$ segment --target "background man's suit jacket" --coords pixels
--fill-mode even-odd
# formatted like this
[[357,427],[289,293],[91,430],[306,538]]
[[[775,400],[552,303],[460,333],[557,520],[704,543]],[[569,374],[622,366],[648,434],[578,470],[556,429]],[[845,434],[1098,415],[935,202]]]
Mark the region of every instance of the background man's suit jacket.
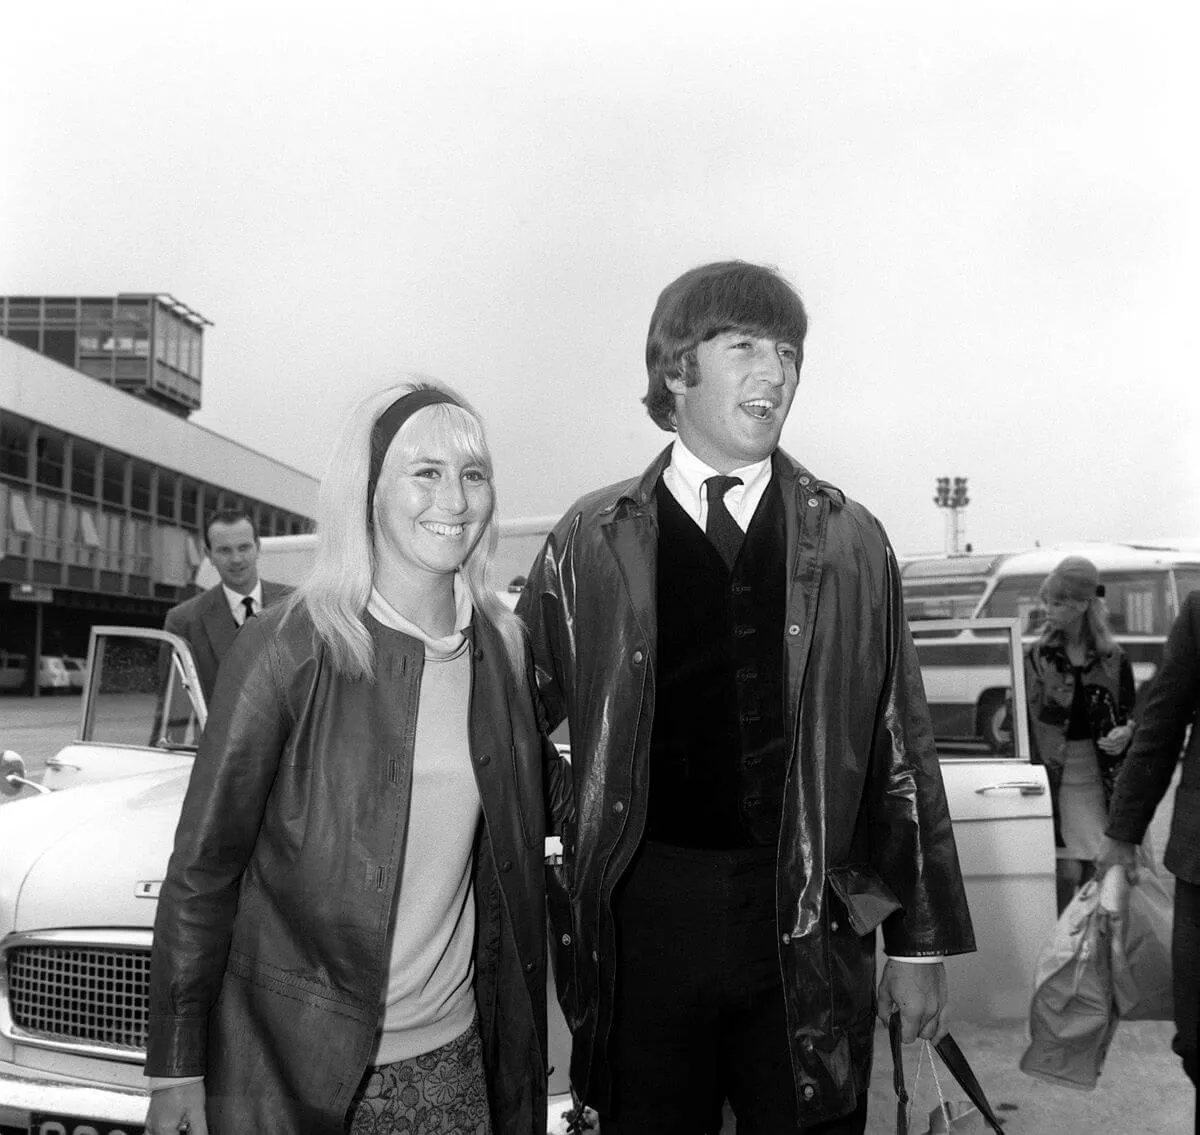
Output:
[[[201,686],[206,701],[210,703],[219,665],[232,644],[239,627],[232,615],[220,583],[207,591],[170,609],[164,623],[164,629],[179,635],[189,643],[197,668]],[[291,587],[262,580],[263,608],[268,607],[290,593]]]

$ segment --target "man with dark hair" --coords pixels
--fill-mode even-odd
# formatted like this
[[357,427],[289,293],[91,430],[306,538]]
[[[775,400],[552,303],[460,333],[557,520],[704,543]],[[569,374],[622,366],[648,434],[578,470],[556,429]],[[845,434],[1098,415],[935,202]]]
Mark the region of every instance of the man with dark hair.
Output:
[[[800,297],[775,271],[737,261],[689,271],[661,293],[647,342],[648,411],[676,440],[638,478],[591,493],[571,507],[546,541],[517,607],[529,626],[546,727],[570,722],[574,806],[563,826],[564,859],[553,900],[557,990],[573,1035],[572,1086],[599,1113],[605,1134],[717,1132],[728,1100],[742,1133],[863,1132],[876,1012],[900,1012],[905,1040],[940,1036],[947,996],[942,956],[975,948],[915,651],[905,622],[896,559],[876,518],[777,448],[796,391],[808,321]],[[875,997],[876,926],[890,956]]]
[[258,579],[257,564],[260,542],[252,517],[244,509],[225,509],[212,512],[206,518],[204,531],[208,553],[221,582],[205,592],[171,608],[166,615],[164,629],[182,636],[191,648],[206,701],[211,699],[219,665],[244,622],[290,592],[290,587]]

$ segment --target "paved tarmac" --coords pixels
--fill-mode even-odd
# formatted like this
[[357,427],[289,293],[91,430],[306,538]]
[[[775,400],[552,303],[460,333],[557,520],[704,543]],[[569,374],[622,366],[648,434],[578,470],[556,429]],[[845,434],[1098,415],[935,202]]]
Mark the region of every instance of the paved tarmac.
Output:
[[[1091,1092],[1075,1091],[1030,1078],[1019,1070],[1018,1062],[1028,1042],[1025,1021],[1001,1022],[988,1027],[954,1022],[950,1028],[977,1074],[1009,1135],[1187,1135],[1193,1131],[1194,1093],[1169,1045],[1174,1029],[1167,1022],[1132,1022],[1119,1025],[1099,1085]],[[79,696],[31,698],[0,696],[0,749],[12,749],[23,755],[30,770],[39,776],[43,761],[77,735],[80,709]],[[885,1030],[877,1029],[868,1135],[894,1135],[895,1105],[891,1087],[891,1063]],[[938,1103],[928,1064],[924,1065],[911,1135],[925,1135],[928,1114]],[[916,1045],[905,1048],[907,1077],[911,1091],[919,1049]],[[963,1098],[947,1073],[938,1069],[948,1099]],[[1166,820],[1159,815],[1156,829]]]

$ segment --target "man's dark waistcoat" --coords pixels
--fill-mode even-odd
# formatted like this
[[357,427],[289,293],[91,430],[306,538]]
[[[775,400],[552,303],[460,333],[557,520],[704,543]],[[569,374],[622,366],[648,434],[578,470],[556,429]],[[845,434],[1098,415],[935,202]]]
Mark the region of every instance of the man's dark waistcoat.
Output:
[[774,479],[754,514],[731,572],[709,539],[660,480],[656,493],[659,514],[657,695],[650,750],[650,798],[645,837],[681,846],[719,848],[777,844],[787,760],[783,706],[783,617],[785,601],[785,530],[781,495]]

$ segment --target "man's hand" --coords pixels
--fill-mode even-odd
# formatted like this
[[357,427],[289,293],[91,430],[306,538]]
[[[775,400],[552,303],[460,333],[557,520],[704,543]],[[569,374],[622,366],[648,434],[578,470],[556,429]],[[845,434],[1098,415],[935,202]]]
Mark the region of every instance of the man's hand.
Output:
[[894,1008],[900,1012],[903,1043],[911,1043],[919,1038],[935,1042],[947,1032],[943,1019],[948,1003],[948,991],[944,963],[908,963],[900,959],[887,959],[878,990],[878,1017],[886,1024]]
[[1137,862],[1137,845],[1131,842],[1121,841],[1104,836],[1096,858],[1096,873],[1098,878],[1102,880],[1104,875],[1110,867],[1118,866],[1123,868],[1130,884],[1136,884],[1139,873]]
[[187,1131],[189,1135],[209,1135],[205,1113],[205,1088],[202,1081],[174,1087],[164,1088],[152,1092],[145,1128],[147,1135],[177,1135],[182,1131]]

